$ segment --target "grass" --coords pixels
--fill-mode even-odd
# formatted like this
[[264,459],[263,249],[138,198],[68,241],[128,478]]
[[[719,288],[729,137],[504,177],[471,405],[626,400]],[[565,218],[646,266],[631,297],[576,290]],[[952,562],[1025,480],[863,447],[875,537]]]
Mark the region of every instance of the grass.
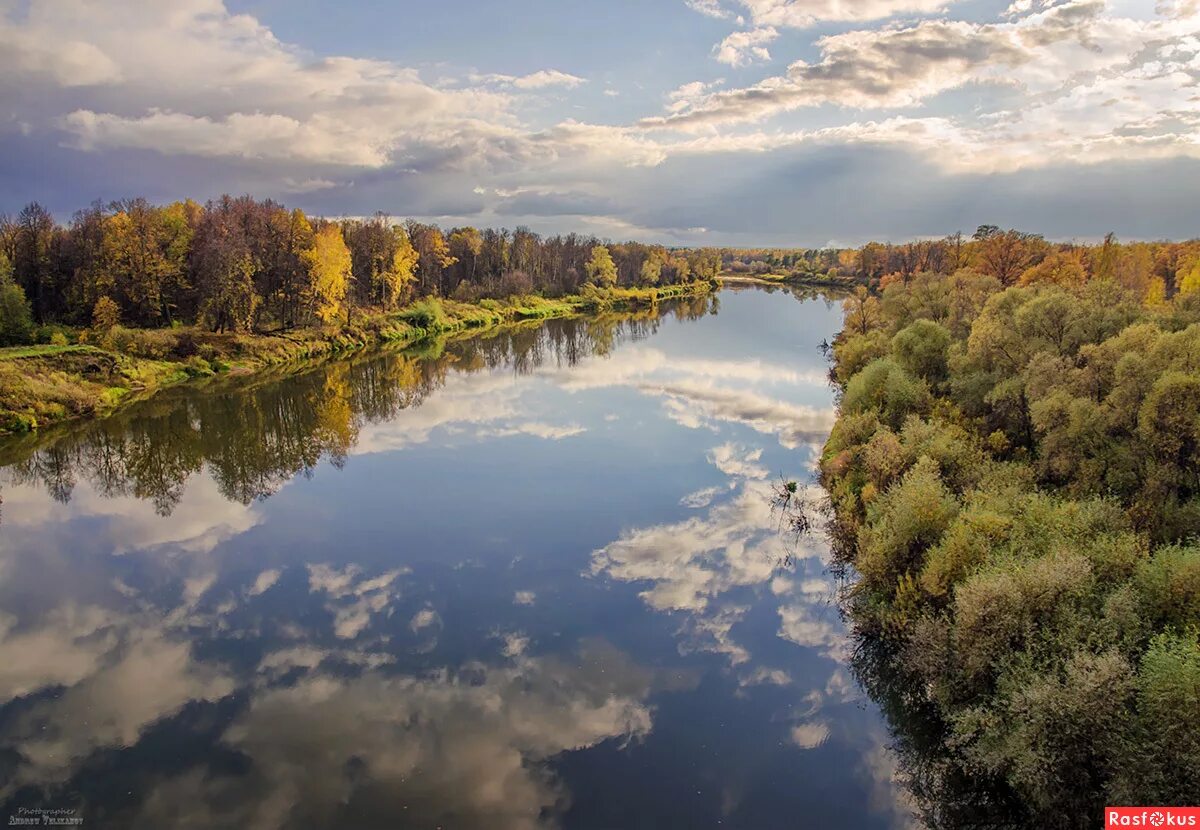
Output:
[[269,367],[301,366],[314,359],[328,357],[385,343],[407,346],[428,342],[434,349],[446,337],[558,317],[652,307],[661,300],[707,292],[714,286],[707,281],[662,287],[597,289],[589,286],[582,294],[553,298],[529,295],[468,303],[428,297],[396,312],[360,314],[349,325],[260,334],[210,332],[194,327],[146,330],[117,327],[102,336],[87,331],[72,332],[74,339],[93,341],[64,345],[33,345],[0,349],[0,434],[29,432],[64,420],[105,416],[127,402],[186,381],[226,374],[251,374]]
[[729,272],[721,274],[721,279],[742,280],[751,280],[768,283],[802,285],[825,286],[852,286],[859,281],[853,277],[834,276],[796,271],[791,273],[769,273],[763,274],[747,273],[743,274]]
[[93,346],[74,344],[63,345],[45,344],[20,346],[0,348],[0,360],[42,356],[96,350]]

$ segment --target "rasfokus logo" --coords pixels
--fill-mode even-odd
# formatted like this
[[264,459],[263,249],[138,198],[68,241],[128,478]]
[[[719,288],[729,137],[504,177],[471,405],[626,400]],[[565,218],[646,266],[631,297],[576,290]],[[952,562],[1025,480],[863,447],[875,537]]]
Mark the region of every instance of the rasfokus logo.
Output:
[[1151,806],[1147,807],[1105,807],[1105,828],[1127,828],[1131,827],[1148,828],[1200,827],[1200,807],[1166,807]]

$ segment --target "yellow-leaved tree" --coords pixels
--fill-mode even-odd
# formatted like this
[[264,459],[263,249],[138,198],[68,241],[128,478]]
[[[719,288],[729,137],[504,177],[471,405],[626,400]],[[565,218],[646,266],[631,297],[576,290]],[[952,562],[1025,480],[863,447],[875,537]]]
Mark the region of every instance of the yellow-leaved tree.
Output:
[[1192,252],[1181,258],[1175,277],[1177,289],[1180,294],[1185,295],[1200,291],[1200,252]]
[[591,256],[585,265],[585,271],[589,281],[599,286],[610,287],[616,285],[617,273],[615,264],[607,247],[598,245],[592,248]]
[[420,260],[420,254],[413,245],[409,236],[403,228],[397,226],[393,229],[396,239],[395,249],[392,258],[392,267],[387,272],[385,279],[387,283],[387,294],[392,304],[400,301],[415,280],[416,270]]
[[309,271],[309,281],[312,298],[312,312],[325,324],[333,323],[341,314],[344,308],[351,275],[351,255],[339,226],[331,223],[323,226],[315,233],[312,246],[303,251],[301,255]]

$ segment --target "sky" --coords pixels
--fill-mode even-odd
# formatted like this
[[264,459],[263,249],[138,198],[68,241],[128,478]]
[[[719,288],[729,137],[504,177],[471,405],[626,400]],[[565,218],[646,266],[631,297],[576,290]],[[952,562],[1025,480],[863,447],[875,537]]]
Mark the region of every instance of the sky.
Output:
[[156,202],[248,193],[326,216],[392,215],[456,226],[529,227],[542,233],[577,232],[678,245],[824,246],[944,235],[987,223],[1042,233],[1051,238],[1091,240],[1114,230],[1121,239],[1192,238],[1200,233],[1200,0],[575,0],[392,0],[0,0],[0,212],[37,199],[63,220],[92,201],[144,196]]

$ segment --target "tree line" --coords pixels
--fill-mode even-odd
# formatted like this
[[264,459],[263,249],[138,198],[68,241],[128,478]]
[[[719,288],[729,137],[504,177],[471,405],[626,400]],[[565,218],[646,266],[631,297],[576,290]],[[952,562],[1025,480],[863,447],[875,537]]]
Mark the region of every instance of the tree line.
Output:
[[1050,282],[1066,286],[1077,285],[1091,279],[1111,280],[1138,297],[1159,300],[1171,297],[1186,279],[1200,284],[1200,242],[1120,242],[1110,233],[1098,244],[1054,243],[1035,233],[983,224],[969,237],[960,232],[941,239],[918,240],[900,244],[870,242],[858,248],[834,249],[723,249],[723,266],[728,272],[752,274],[782,273],[789,276],[852,279],[880,287],[895,281],[905,282],[922,273],[952,274],[964,268],[992,277],[1004,285]]
[[34,326],[47,324],[154,327],[196,323],[218,331],[262,331],[351,322],[357,310],[391,311],[415,299],[431,295],[470,301],[534,293],[555,297],[575,292],[588,282],[601,287],[666,284],[717,278],[721,256],[714,249],[676,250],[633,242],[614,244],[575,234],[543,237],[522,226],[514,231],[465,227],[448,229],[412,220],[397,223],[382,213],[368,219],[335,220],[310,216],[270,200],[225,196],[202,205],[190,200],[159,206],[140,198],[90,206],[61,226],[43,206],[32,202],[15,217],[0,216],[0,340],[25,343],[34,337]]
[[[933,825],[1091,827],[1105,804],[1193,804],[1200,785],[1200,473],[1200,274],[1185,247],[1171,263],[1173,295],[1167,300],[1154,263],[1169,245],[1115,247],[1111,240],[1079,257],[1053,252],[1007,281],[969,268],[889,280],[878,293],[861,288],[844,303],[845,326],[833,345],[833,375],[841,390],[839,418],[822,453],[821,475],[835,507],[839,557],[859,575],[850,595],[851,618],[879,660],[866,675],[892,716]],[[987,805],[1018,812],[1000,820]]]

